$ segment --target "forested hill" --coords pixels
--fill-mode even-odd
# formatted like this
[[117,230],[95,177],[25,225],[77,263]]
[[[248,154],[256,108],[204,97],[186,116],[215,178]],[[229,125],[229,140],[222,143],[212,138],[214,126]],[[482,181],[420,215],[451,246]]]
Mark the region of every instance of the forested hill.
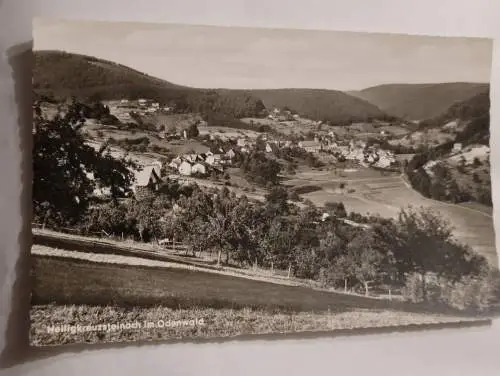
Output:
[[466,100],[454,104],[446,111],[442,114],[434,118],[426,120],[419,125],[423,129],[431,127],[442,127],[449,122],[456,121],[462,122],[466,124],[464,128],[456,136],[455,142],[460,142],[466,145],[478,143],[486,145],[489,145],[490,123],[490,100],[489,91],[485,91],[474,96]]
[[346,122],[364,121],[373,119],[388,120],[392,120],[392,117],[390,117],[376,106],[363,99],[352,96],[341,91],[316,89],[270,89],[266,90],[252,90],[251,92],[260,98],[268,109],[287,107],[305,117],[317,120],[328,121],[334,124]]
[[416,84],[391,84],[375,86],[359,91],[353,91],[348,93],[370,102],[389,114],[409,120],[420,120],[432,118],[440,115],[454,104],[468,99],[480,93],[489,91],[489,84],[485,83],[465,83],[458,82],[454,83]]
[[35,51],[34,88],[36,94],[59,98],[73,96],[83,99],[92,98],[101,100],[126,98],[135,99],[142,97],[154,99],[162,102],[175,104],[180,110],[206,113],[214,111],[239,118],[244,117],[262,116],[266,111],[275,107],[282,108],[286,107],[306,117],[316,120],[328,121],[335,124],[376,119],[386,120],[388,116],[376,106],[362,99],[354,97],[340,91],[308,89],[279,89],[259,90],[199,89],[179,85],[147,75],[122,65],[93,57],[57,51]]

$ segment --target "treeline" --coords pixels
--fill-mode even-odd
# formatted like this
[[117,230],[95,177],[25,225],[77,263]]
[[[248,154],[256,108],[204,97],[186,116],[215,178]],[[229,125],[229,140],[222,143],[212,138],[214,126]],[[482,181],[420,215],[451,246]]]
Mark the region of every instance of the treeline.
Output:
[[[447,201],[455,203],[475,201],[488,206],[492,206],[491,184],[479,184],[477,174],[473,174],[473,180],[477,186],[475,190],[461,188],[457,182],[451,170],[444,164],[439,162],[439,159],[449,153],[453,147],[454,142],[450,141],[433,148],[426,148],[426,150],[415,155],[405,166],[405,172],[412,187],[426,197],[442,201]],[[432,175],[431,177],[424,167],[429,161],[438,161],[432,168]],[[457,168],[458,172],[465,173],[464,166],[460,164]],[[460,139],[457,135],[457,140]]]
[[273,90],[252,90],[251,93],[260,98],[268,110],[275,108],[287,108],[303,117],[335,125],[344,125],[356,122],[370,122],[375,120],[390,121],[397,119],[388,115],[372,104],[362,99],[352,96],[340,91],[331,90],[309,89],[275,89]]
[[[314,280],[323,285],[370,294],[372,290],[382,288],[402,291],[408,299],[415,301],[432,301],[465,308],[486,309],[494,302],[493,284],[482,286],[493,275],[484,258],[472,252],[470,248],[457,242],[453,237],[450,226],[437,214],[425,209],[409,208],[401,211],[397,220],[348,214],[341,203],[331,203],[322,209],[310,204],[302,209],[289,203],[289,196],[286,190],[280,187],[272,189],[263,203],[251,201],[244,196],[238,197],[226,188],[203,190],[196,185],[184,187],[174,182],[166,182],[156,196],[139,201],[132,200],[124,203],[109,203],[90,209],[79,225],[82,233],[103,231],[147,241],[163,238],[169,238],[184,242],[193,254],[203,251],[214,251],[218,265],[223,263],[248,268],[256,266],[287,271],[297,278]],[[360,218],[369,223],[369,228],[352,226],[343,222],[343,218]],[[481,289],[461,300],[457,295],[471,284]],[[323,219],[324,212],[329,213],[329,218]]]
[[213,112],[237,119],[248,117],[261,117],[266,115],[268,110],[275,107],[282,108],[288,107],[294,112],[310,119],[327,122],[333,125],[349,124],[353,122],[379,120],[390,121],[396,119],[386,114],[377,107],[366,101],[339,91],[329,90],[298,89],[256,90],[232,90],[222,89],[210,90],[185,87],[152,77],[115,63],[87,56],[53,51],[35,51],[34,88],[37,95],[53,96],[57,98],[63,98],[73,95],[80,99],[91,97],[101,100],[123,98],[131,99],[146,98],[153,99],[173,107],[180,113],[192,112],[206,114]]
[[175,111],[182,113],[192,112],[206,114],[211,112],[218,113],[234,118],[253,117],[262,116],[265,112],[265,106],[259,98],[246,91],[210,90],[185,87],[152,77],[122,65],[88,56],[55,51],[40,51],[35,53],[34,82],[34,89],[38,96],[42,96],[63,99],[73,95],[80,100],[91,98],[98,101],[122,98],[132,99],[147,98],[156,100],[174,107]]
[[248,123],[242,121],[238,118],[231,114],[227,114],[211,110],[206,112],[203,118],[207,123],[208,126],[213,126],[226,127],[235,129],[248,130],[261,133],[268,132],[272,131],[272,127],[268,125],[264,125]]
[[450,121],[453,121],[457,119],[464,120],[468,120],[480,118],[489,113],[490,107],[490,101],[489,92],[485,91],[474,96],[468,99],[454,104],[446,111],[442,115],[425,120],[420,123],[419,126],[424,129],[430,127],[440,127]]

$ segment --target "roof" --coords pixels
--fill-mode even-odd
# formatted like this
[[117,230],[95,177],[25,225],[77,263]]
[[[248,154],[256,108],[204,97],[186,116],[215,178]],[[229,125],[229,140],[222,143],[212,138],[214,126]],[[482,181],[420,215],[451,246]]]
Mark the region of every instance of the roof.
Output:
[[158,180],[160,175],[159,171],[158,166],[145,166],[141,171],[137,171],[135,177],[137,186],[147,186],[149,183],[152,174],[153,175],[154,174]]

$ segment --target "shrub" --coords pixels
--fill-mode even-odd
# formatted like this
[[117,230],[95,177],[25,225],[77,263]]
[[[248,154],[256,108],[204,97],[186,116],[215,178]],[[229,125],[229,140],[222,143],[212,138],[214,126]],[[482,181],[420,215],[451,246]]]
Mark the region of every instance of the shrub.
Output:
[[405,284],[402,289],[401,292],[404,299],[416,303],[422,301],[424,296],[422,286],[421,275],[417,273],[411,273],[406,277]]

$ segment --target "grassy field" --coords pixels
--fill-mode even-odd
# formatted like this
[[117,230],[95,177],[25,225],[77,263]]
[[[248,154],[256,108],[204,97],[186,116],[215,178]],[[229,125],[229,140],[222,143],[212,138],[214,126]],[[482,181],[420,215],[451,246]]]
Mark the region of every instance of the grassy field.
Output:
[[[35,345],[59,344],[63,343],[192,337],[219,337],[249,334],[344,329],[462,321],[474,318],[450,310],[441,311],[436,308],[395,301],[389,301],[316,290],[304,287],[282,285],[212,273],[173,268],[94,263],[75,259],[33,256],[32,281],[33,285],[31,319],[31,342]],[[165,328],[145,328],[107,332],[69,333],[49,333],[46,326],[59,325],[92,325],[138,321],[158,322],[158,320],[186,320],[203,318],[203,325],[189,325]]]
[[197,126],[201,136],[208,134],[214,136],[222,137],[233,138],[247,137],[251,139],[256,139],[260,135],[258,132],[250,130],[230,128],[226,127],[208,126]]
[[[352,211],[362,213],[379,214],[385,217],[393,217],[397,215],[402,207],[407,207],[408,205],[429,207],[441,214],[448,220],[455,229],[454,235],[461,241],[471,246],[474,250],[488,258],[492,264],[497,265],[498,261],[496,249],[493,223],[491,208],[476,203],[462,204],[458,205],[427,199],[409,187],[398,174],[390,174],[383,176],[381,172],[366,168],[357,168],[350,171],[300,171],[285,184],[298,187],[302,184],[314,184],[322,187],[324,189],[301,195],[317,205],[322,205],[326,202],[332,201],[343,202],[348,212]],[[345,182],[345,189],[343,194],[339,194],[336,188],[340,182]]]
[[[190,338],[219,338],[245,335],[337,331],[351,329],[390,327],[399,328],[411,325],[440,324],[474,321],[470,318],[462,318],[437,314],[423,314],[377,310],[371,311],[361,310],[346,312],[272,312],[265,310],[248,308],[236,309],[227,308],[219,309],[198,307],[190,309],[174,309],[160,306],[148,308],[133,307],[74,305],[34,305],[31,310],[30,342],[33,346],[84,343],[185,339]],[[101,331],[91,331],[74,334],[70,332],[50,333],[47,328],[54,326],[97,325],[119,324],[124,325],[131,323],[138,325],[132,329]]]

